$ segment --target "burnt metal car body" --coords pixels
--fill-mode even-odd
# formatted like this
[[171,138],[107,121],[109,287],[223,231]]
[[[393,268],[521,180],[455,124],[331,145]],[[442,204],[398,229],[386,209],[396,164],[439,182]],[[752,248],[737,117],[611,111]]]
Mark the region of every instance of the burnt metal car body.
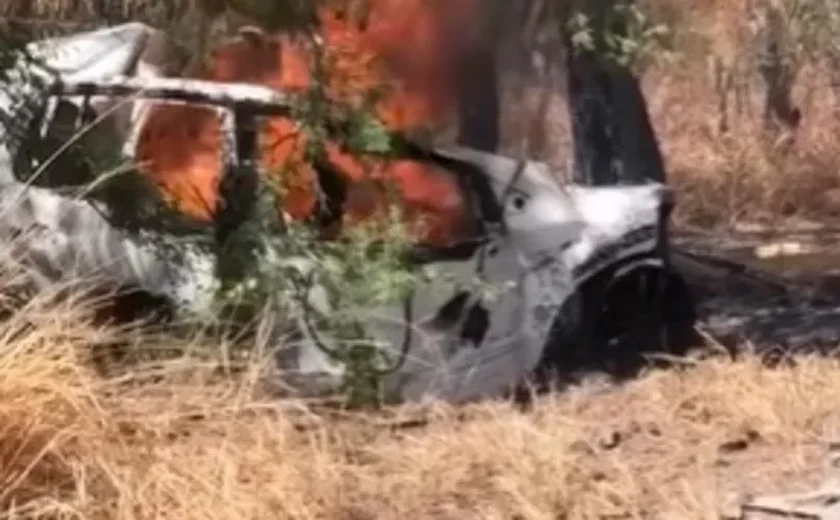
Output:
[[[694,318],[690,298],[669,260],[668,219],[674,202],[667,186],[654,182],[631,186],[588,186],[560,183],[547,164],[461,148],[429,149],[412,144],[405,149],[412,159],[429,162],[453,173],[472,209],[477,232],[465,242],[446,248],[417,247],[410,261],[434,265],[464,283],[461,289],[419,288],[405,303],[370,310],[369,331],[400,363],[385,381],[391,393],[410,400],[433,397],[455,402],[499,395],[532,376],[542,378],[555,371],[603,365],[606,359],[638,358],[639,350],[674,346],[675,336],[692,327]],[[188,249],[176,258],[161,256],[139,237],[113,227],[91,203],[63,195],[27,176],[44,166],[25,152],[39,143],[29,141],[0,147],[2,172],[0,234],[10,261],[23,259],[36,267],[43,284],[86,276],[106,276],[114,283],[130,285],[168,300],[185,313],[208,312],[217,285],[213,267],[215,259]],[[60,100],[77,108],[77,129],[95,115],[127,99],[132,120],[121,137],[124,155],[131,156],[131,138],[144,102],[192,103],[215,107],[222,121],[226,140],[226,164],[220,185],[221,197],[255,186],[256,118],[290,114],[290,100],[282,93],[254,85],[197,81],[138,74],[148,29],[138,23],[31,44],[52,70],[31,127],[43,129],[33,138],[44,139],[49,133]],[[323,349],[335,340],[312,326],[313,315],[331,310],[315,290],[305,305],[290,317],[298,339],[278,360],[288,379],[307,392],[320,391],[341,381],[345,368]],[[218,216],[229,232],[248,215],[248,208],[232,204]],[[465,288],[476,278],[506,289],[491,299]],[[75,44],[79,51],[52,58],[42,50],[53,46],[71,50]],[[11,235],[35,226],[39,231],[23,242]],[[93,49],[107,51],[101,60],[81,59]]]

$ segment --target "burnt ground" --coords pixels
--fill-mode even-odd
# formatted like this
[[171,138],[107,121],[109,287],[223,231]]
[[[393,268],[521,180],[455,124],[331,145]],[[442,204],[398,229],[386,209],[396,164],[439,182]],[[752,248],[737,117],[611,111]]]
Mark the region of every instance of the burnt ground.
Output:
[[[840,343],[840,241],[835,240],[834,233],[813,232],[777,234],[771,237],[753,234],[678,235],[674,240],[677,250],[674,263],[688,280],[697,302],[701,328],[711,339],[731,349],[746,345],[762,351],[781,353],[832,352]],[[758,258],[755,251],[764,252],[768,257]],[[793,252],[778,251],[786,247]]]

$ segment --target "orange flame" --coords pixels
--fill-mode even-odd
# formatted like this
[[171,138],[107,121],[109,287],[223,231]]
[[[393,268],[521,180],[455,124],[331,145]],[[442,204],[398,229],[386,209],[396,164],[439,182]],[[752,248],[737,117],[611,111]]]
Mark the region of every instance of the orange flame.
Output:
[[[408,130],[449,121],[455,107],[455,90],[449,82],[459,51],[469,43],[464,36],[478,0],[413,0],[373,0],[365,28],[345,19],[338,10],[320,10],[321,34],[331,60],[326,89],[330,96],[345,101],[354,101],[372,88],[384,84],[392,88],[375,108],[377,116],[392,130]],[[152,109],[138,141],[137,154],[143,169],[184,212],[196,218],[209,219],[218,203],[217,184],[222,162],[220,126],[214,113],[206,108],[160,104]],[[343,222],[352,223],[369,218],[383,209],[385,200],[379,181],[386,179],[395,182],[404,209],[412,222],[423,223],[422,238],[440,244],[456,238],[465,222],[465,205],[452,174],[410,160],[363,160],[342,152],[335,143],[327,143],[327,158],[350,185]],[[208,66],[192,76],[209,80],[247,82],[287,91],[304,89],[312,82],[311,52],[302,42],[280,36],[271,36],[249,31],[233,41],[223,43],[212,52]],[[260,130],[260,161],[267,172],[285,171],[280,180],[285,190],[283,210],[296,220],[313,215],[316,204],[315,172],[302,159],[304,139],[293,121],[283,118],[270,118]]]

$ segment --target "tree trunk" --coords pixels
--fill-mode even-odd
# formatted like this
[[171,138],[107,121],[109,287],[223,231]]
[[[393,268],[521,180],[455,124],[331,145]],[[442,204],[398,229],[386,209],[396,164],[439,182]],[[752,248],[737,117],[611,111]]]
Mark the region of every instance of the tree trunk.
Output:
[[801,117],[800,109],[793,104],[792,97],[792,92],[797,72],[795,63],[789,53],[785,36],[787,29],[783,17],[776,7],[770,7],[767,12],[767,41],[765,47],[765,55],[759,68],[767,88],[764,111],[764,117],[765,129],[775,135],[783,131],[795,131],[799,125]]
[[566,61],[568,72],[568,99],[574,145],[575,172],[574,177],[577,182],[588,185],[638,184],[648,181],[665,182],[664,164],[639,83],[632,70],[617,63],[605,55],[605,29],[619,34],[627,32],[623,23],[610,23],[607,28],[606,13],[620,2],[633,0],[573,0],[573,8],[587,16],[595,43],[594,50],[572,49],[571,34],[565,34],[564,39],[567,46]]
[[480,49],[465,59],[459,78],[459,117],[458,144],[494,153],[498,148],[500,136],[499,123],[499,96],[495,62],[495,52],[491,49]]
[[489,152],[497,151],[500,139],[500,117],[499,84],[496,65],[497,57],[496,35],[499,22],[498,17],[504,11],[490,5],[483,9],[479,21],[479,36],[476,43],[472,44],[467,52],[457,60],[459,66],[456,72],[458,93],[459,125],[457,140],[459,145],[470,147]]

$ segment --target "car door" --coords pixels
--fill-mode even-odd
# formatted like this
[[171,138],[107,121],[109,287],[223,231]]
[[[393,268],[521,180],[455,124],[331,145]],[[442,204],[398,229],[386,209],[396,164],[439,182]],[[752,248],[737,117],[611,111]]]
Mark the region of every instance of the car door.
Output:
[[[444,169],[458,177],[462,197],[473,221],[460,241],[444,245],[416,243],[413,259],[419,266],[433,267],[439,276],[416,288],[409,300],[387,307],[366,309],[366,328],[395,365],[387,376],[386,387],[404,399],[440,398],[454,402],[496,395],[523,379],[538,363],[556,311],[576,288],[561,253],[582,230],[583,223],[559,185],[548,179],[542,165],[466,150],[426,154],[422,159],[434,167]],[[307,326],[310,336],[308,363],[312,368],[312,349],[331,341]]]

